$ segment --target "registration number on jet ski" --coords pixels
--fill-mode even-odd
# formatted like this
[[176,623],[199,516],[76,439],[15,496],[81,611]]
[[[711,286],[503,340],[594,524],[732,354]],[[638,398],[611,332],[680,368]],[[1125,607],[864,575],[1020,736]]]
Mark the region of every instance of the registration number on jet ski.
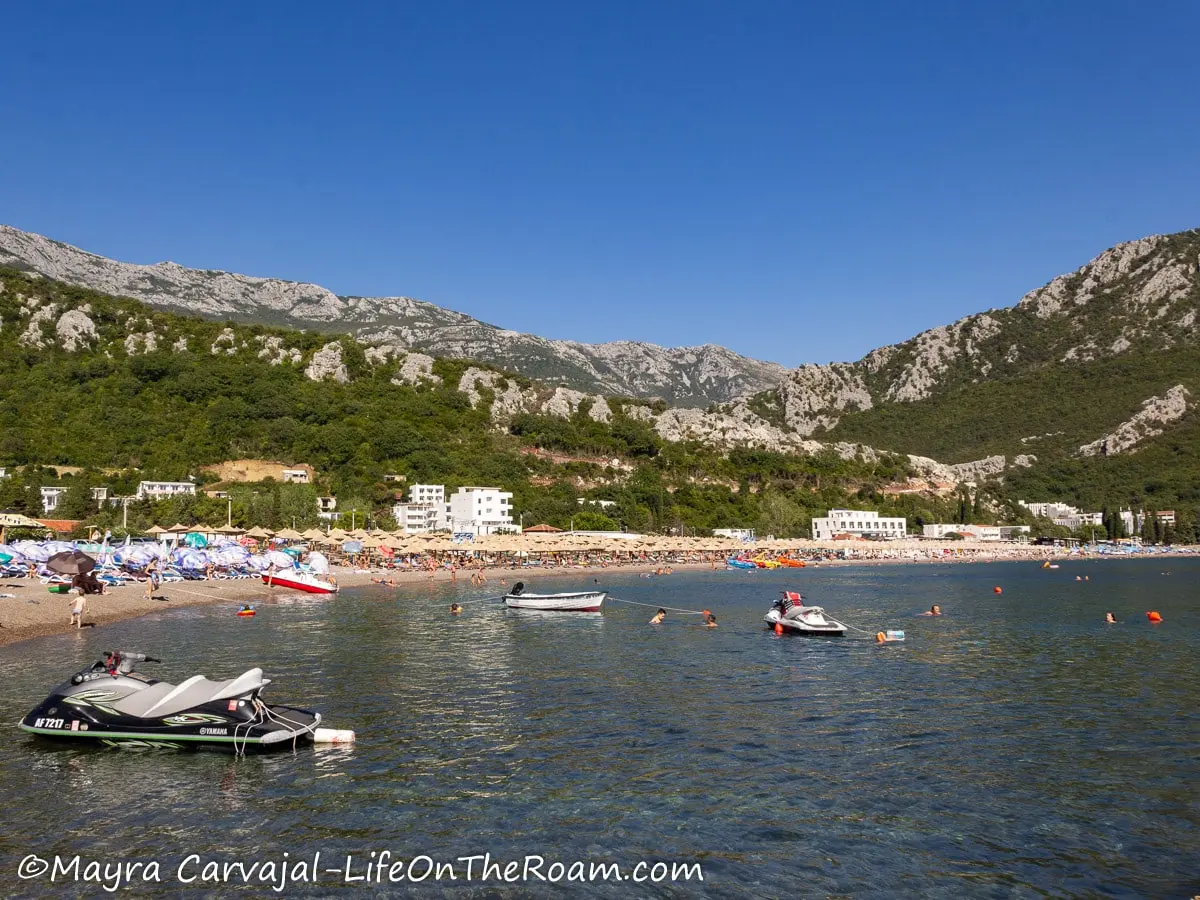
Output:
[[59,718],[40,718],[35,720],[34,727],[40,728],[57,729],[61,729],[66,727],[65,723],[65,719]]

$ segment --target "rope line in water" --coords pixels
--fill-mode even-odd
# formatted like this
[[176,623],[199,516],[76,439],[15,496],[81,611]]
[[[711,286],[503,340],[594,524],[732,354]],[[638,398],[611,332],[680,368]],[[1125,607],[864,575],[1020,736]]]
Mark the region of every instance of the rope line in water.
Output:
[[654,609],[661,609],[689,614],[703,615],[705,611],[683,609],[661,606],[657,604],[642,603],[609,596],[607,599],[611,601],[641,606]]

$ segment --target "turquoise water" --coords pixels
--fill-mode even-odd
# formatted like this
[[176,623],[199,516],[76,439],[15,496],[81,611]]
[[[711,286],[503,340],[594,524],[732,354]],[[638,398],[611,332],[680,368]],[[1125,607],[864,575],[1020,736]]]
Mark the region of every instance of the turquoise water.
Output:
[[[457,619],[445,614],[450,601],[483,598],[499,588],[443,585],[348,591],[335,600],[266,601],[254,620],[237,620],[235,606],[185,609],[8,647],[0,710],[13,723],[56,684],[112,646],[144,650],[167,660],[151,672],[176,681],[197,671],[221,679],[258,664],[274,679],[266,698],[322,710],[329,724],[358,731],[356,746],[241,759],[212,754],[66,749],[10,731],[0,750],[0,857],[10,895],[77,894],[74,886],[13,879],[18,860],[31,853],[108,861],[160,861],[161,883],[132,882],[137,896],[175,896],[177,863],[190,854],[221,861],[321,857],[330,867],[383,850],[444,860],[488,852],[496,859],[617,862],[628,872],[639,860],[701,862],[704,883],[576,886],[464,882],[420,885],[340,885],[338,875],[288,887],[285,896],[342,895],[772,897],[811,896],[1190,896],[1200,892],[1198,797],[1200,561],[1069,562],[1052,571],[1027,563],[829,568],[771,572],[699,572],[652,578],[601,573],[542,580],[520,576],[532,589],[565,590],[602,582],[616,598],[714,611],[721,627],[702,629],[696,616],[672,614],[661,628],[645,625],[653,610],[610,602],[601,616],[533,615],[478,603]],[[904,628],[907,642],[877,648],[865,635],[830,641],[772,634],[760,620],[778,590],[787,587],[864,629]],[[189,892],[217,896],[233,886],[196,883]],[[933,602],[943,606],[942,618],[919,617]],[[1162,612],[1162,626],[1145,622],[1148,608]],[[1123,623],[1103,625],[1107,609]],[[274,895],[259,883],[248,894]]]

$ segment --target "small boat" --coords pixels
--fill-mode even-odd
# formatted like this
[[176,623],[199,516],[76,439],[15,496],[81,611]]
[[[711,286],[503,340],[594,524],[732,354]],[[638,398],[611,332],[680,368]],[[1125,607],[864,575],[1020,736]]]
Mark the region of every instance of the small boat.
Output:
[[262,573],[262,580],[265,585],[318,594],[332,594],[338,592],[338,586],[332,579],[324,580],[315,574],[296,569]]
[[509,593],[502,598],[508,608],[547,611],[599,612],[607,595],[606,591],[569,592],[550,594],[525,593],[523,583],[518,582]]
[[177,685],[148,677],[134,670],[139,662],[160,662],[144,654],[119,651],[72,675],[19,723],[20,729],[41,736],[96,744],[144,748],[211,749],[240,753],[292,749],[298,745],[352,740],[352,733],[320,728],[321,714],[307,710],[266,704],[259,695],[271,680],[264,678],[262,668],[253,668],[228,681],[211,681],[196,674]]
[[806,560],[797,560],[787,557],[780,557],[777,561],[780,566],[791,568],[803,568],[807,566]]
[[773,627],[779,627],[798,634],[817,636],[841,636],[845,634],[846,626],[826,616],[822,607],[804,605],[799,592],[783,591],[781,599],[776,600],[763,619]]
[[733,558],[727,558],[727,567],[729,568],[745,570],[753,570],[759,568],[754,562]]
[[772,559],[761,559],[757,558],[752,561],[758,568],[771,569],[779,568],[781,564],[777,561]]

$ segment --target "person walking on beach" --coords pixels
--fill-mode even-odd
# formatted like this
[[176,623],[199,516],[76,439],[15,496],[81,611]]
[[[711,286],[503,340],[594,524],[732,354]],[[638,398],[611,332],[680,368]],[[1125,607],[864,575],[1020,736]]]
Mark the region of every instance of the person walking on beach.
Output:
[[147,579],[146,584],[146,590],[144,595],[144,599],[151,600],[154,592],[160,584],[158,572],[158,561],[152,558],[146,568]]
[[70,624],[78,628],[82,629],[82,617],[85,611],[87,602],[85,597],[81,588],[74,588],[72,591],[74,595],[71,599],[71,609]]

